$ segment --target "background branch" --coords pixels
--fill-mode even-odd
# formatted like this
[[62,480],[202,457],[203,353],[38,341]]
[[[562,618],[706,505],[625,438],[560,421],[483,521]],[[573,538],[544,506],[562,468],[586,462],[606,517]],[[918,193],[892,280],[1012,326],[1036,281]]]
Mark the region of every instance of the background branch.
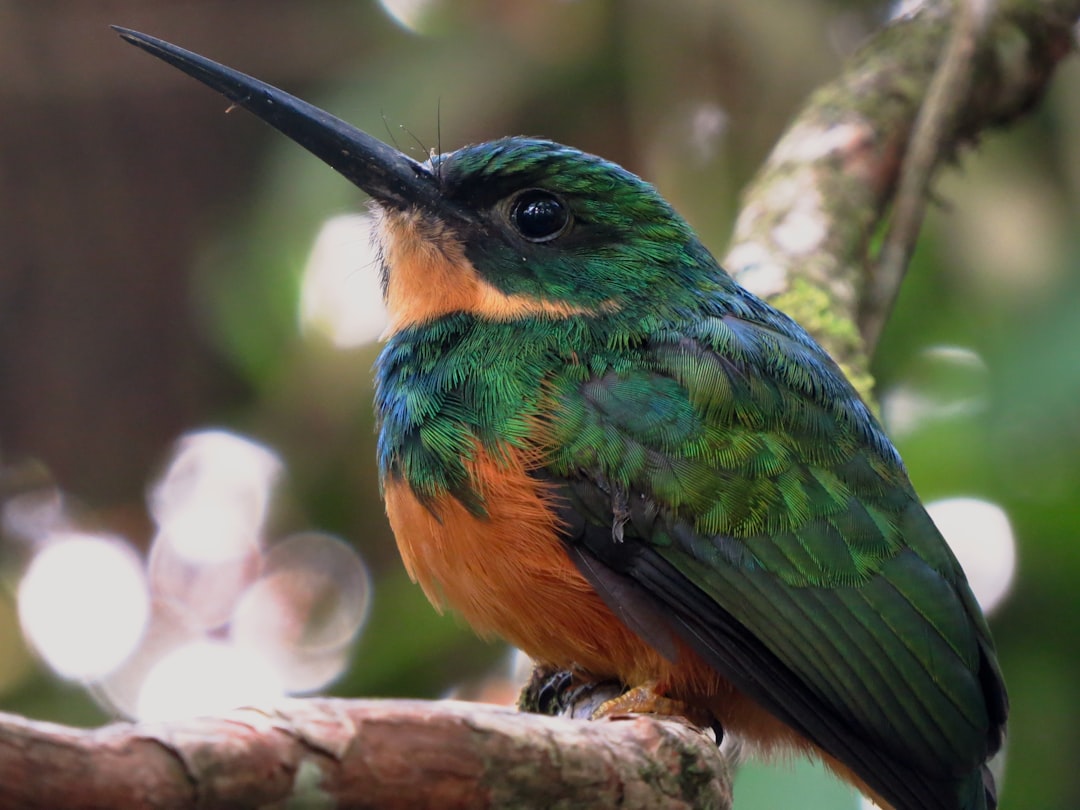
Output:
[[[930,174],[985,129],[1013,121],[1039,100],[1057,63],[1073,50],[1073,26],[1080,13],[1078,0],[1006,0],[995,5],[976,40],[978,13],[970,11],[970,27],[962,25],[949,50],[953,3],[925,2],[917,13],[886,26],[860,49],[842,75],[816,92],[785,133],[746,192],[725,266],[743,285],[801,321],[830,352],[865,396],[873,389],[868,364],[902,278],[914,233],[908,222],[919,223]],[[873,238],[887,220],[905,171],[919,199],[906,195],[900,223],[880,268],[874,268]],[[930,98],[956,107],[927,109],[930,130],[912,154],[908,145],[917,119]],[[944,93],[930,94],[940,62]],[[868,277],[875,270],[872,297],[867,297]],[[935,111],[947,115],[952,124],[942,126]],[[973,63],[969,84],[962,65]],[[956,90],[967,85],[967,94],[957,99]]]
[[958,114],[968,93],[975,65],[976,50],[990,4],[981,0],[953,0],[956,8],[951,25],[951,33],[914,122],[911,139],[905,158],[887,231],[876,262],[870,266],[862,310],[862,331],[868,354],[872,354],[896,299],[922,224],[934,172],[943,154],[955,140]]

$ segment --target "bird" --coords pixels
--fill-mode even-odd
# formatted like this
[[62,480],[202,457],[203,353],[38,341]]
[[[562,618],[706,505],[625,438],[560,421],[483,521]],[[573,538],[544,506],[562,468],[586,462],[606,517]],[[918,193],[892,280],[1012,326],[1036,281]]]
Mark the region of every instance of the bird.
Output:
[[878,803],[900,810],[992,810],[998,801],[987,763],[1003,744],[1009,703],[990,631],[959,564],[924,508],[883,428],[828,354],[795,321],[738,285],[654,186],[613,162],[549,140],[518,135],[471,145],[419,161],[280,89],[152,36],[117,27],[119,36],[216,90],[309,150],[371,196],[389,326],[376,367],[377,461],[387,515],[406,568],[435,606],[454,609],[480,634],[504,638],[544,665],[568,670],[584,681],[615,679],[628,689],[607,710],[688,707],[764,753],[792,751],[815,757]]

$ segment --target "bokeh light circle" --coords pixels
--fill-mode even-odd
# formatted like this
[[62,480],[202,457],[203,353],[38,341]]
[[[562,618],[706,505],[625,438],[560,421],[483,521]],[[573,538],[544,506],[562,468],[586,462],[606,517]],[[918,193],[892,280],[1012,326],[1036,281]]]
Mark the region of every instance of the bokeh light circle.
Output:
[[150,511],[158,525],[156,543],[169,543],[179,553],[197,562],[214,562],[245,555],[260,543],[266,514],[274,485],[282,471],[282,463],[276,453],[259,443],[224,430],[204,430],[190,433],[180,439],[162,477],[152,488],[148,499]]
[[231,638],[240,646],[254,650],[272,662],[284,678],[287,690],[291,692],[309,691],[321,687],[338,675],[347,663],[349,647],[366,620],[370,603],[371,580],[366,566],[352,547],[335,537],[319,533],[303,533],[288,538],[267,550],[261,577],[248,588],[235,610],[231,626]]
[[285,692],[274,668],[252,651],[225,642],[205,640],[181,646],[164,656],[151,668],[142,684],[136,706],[136,714],[140,719],[160,721],[217,714],[246,705],[265,705],[281,698]]
[[1016,570],[1016,547],[1013,529],[1006,513],[1000,506],[985,500],[968,497],[957,497],[937,501],[927,504],[927,510],[961,564],[974,594],[984,612],[990,613],[1000,604],[1009,591]]
[[91,679],[101,677],[119,666],[139,643],[149,615],[149,597],[141,563],[131,547],[120,539],[86,534],[70,533],[51,536],[32,560],[18,588],[18,612],[24,634],[47,663],[60,675],[74,679]]

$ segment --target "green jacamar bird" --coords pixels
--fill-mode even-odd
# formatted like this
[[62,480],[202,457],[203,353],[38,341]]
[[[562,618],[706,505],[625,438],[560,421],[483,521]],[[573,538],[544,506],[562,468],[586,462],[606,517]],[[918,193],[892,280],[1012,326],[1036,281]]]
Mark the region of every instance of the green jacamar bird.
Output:
[[891,442],[834,362],[797,323],[737,285],[654,187],[609,161],[545,140],[515,137],[469,146],[420,163],[338,119],[267,84],[152,37],[118,28],[123,38],[214,88],[297,141],[370,195],[377,220],[390,335],[377,363],[378,462],[389,518],[407,569],[437,606],[450,605],[481,633],[500,635],[540,661],[591,679],[617,678],[631,690],[607,709],[689,706],[765,752],[790,748],[818,756],[839,775],[896,810],[980,810],[997,806],[986,762],[1002,745],[1008,703],[989,630],[959,565],[924,509]]

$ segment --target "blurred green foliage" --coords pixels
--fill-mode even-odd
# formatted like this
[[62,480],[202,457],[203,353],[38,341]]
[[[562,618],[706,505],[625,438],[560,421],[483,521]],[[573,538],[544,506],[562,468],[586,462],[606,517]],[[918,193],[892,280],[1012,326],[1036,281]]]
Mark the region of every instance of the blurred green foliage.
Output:
[[[947,418],[925,421],[897,439],[923,499],[963,494],[996,501],[1012,519],[1019,546],[1019,570],[1013,594],[992,620],[1013,705],[1003,809],[1080,807],[1080,779],[1071,758],[1080,747],[1080,596],[1080,239],[1080,67],[1073,60],[1064,67],[1044,105],[1022,125],[990,137],[944,176],[901,298],[874,364],[881,394],[910,381],[920,352],[937,345],[963,346],[977,352],[988,369],[975,409]],[[311,101],[419,156],[424,150],[519,133],[542,135],[613,158],[653,181],[721,256],[742,188],[809,91],[835,74],[843,59],[886,10],[879,3],[813,2],[551,2],[433,1],[412,28],[392,23],[377,3],[312,5],[312,14],[336,14],[356,36],[353,58],[296,90]],[[214,138],[250,137],[259,170],[246,188],[205,204],[196,247],[189,315],[231,383],[201,418],[254,436],[278,450],[289,465],[289,496],[279,521],[335,531],[358,546],[376,574],[375,602],[351,671],[332,688],[336,694],[435,696],[498,665],[502,648],[478,641],[452,617],[439,617],[403,573],[380,505],[375,474],[370,368],[378,347],[338,350],[296,328],[300,274],[318,227],[328,216],[364,207],[359,193],[291,142],[228,117]],[[100,718],[74,688],[8,663],[28,660],[14,633],[11,603],[0,598],[0,708],[68,722],[94,722]],[[739,778],[739,808],[856,806],[851,792],[837,785],[808,788],[799,764],[796,779],[756,766]],[[209,56],[245,69],[220,48]],[[277,47],[318,48],[295,39]],[[918,383],[948,388],[949,380]],[[198,40],[179,43],[201,51]],[[207,92],[205,106],[221,103]]]

